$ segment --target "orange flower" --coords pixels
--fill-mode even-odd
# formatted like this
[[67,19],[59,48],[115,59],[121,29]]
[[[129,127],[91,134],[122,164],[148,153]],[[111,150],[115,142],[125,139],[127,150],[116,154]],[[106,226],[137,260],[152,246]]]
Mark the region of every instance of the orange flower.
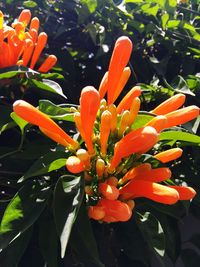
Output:
[[171,112],[166,114],[167,122],[165,127],[167,128],[182,124],[183,124],[198,117],[199,113],[199,108],[197,107],[198,106],[192,105],[187,107]]
[[167,150],[159,153],[155,155],[154,154],[154,158],[155,158],[162,162],[162,163],[166,163],[170,161],[174,160],[180,157],[181,157],[183,150],[179,148],[174,148]]
[[112,114],[107,110],[106,110],[102,113],[101,117],[100,132],[100,139],[101,153],[104,158],[106,155],[107,147],[107,143],[109,136],[111,128],[112,118]]
[[155,117],[147,123],[146,126],[150,126],[154,128],[154,130],[155,128],[157,132],[159,132],[166,128],[167,120],[166,116],[160,115]]
[[165,204],[172,204],[176,203],[179,199],[179,194],[177,190],[173,188],[153,182],[142,180],[131,180],[131,181],[119,190],[120,191],[121,199],[125,200],[134,198],[139,197],[145,197],[155,201],[158,202]]
[[151,112],[157,115],[164,115],[168,113],[176,110],[184,104],[185,100],[185,95],[183,94],[178,94],[176,95],[175,95],[163,102],[153,110]]
[[131,54],[132,48],[132,43],[128,37],[124,36],[118,38],[116,42],[110,62],[108,72],[107,89],[108,101],[108,105],[112,104],[114,101],[115,95],[115,91],[121,79],[123,72],[123,71],[127,64],[129,60]]
[[190,200],[194,198],[196,194],[196,192],[192,187],[180,186],[169,186],[169,187],[174,189],[178,191],[180,198],[180,200]]
[[94,154],[95,152],[93,146],[92,138],[93,136],[93,130],[94,124],[96,117],[100,104],[100,97],[98,92],[95,88],[91,86],[87,86],[81,91],[80,104],[80,113],[82,128],[84,135],[84,137],[82,136],[85,140],[89,154]]
[[102,194],[104,198],[111,200],[115,200],[118,199],[119,193],[119,191],[115,186],[111,185],[108,184],[104,182],[105,183],[100,183],[98,188],[100,193]]
[[[47,37],[46,33],[40,33],[38,37],[39,19],[35,17],[31,21],[31,13],[29,9],[24,9],[21,13],[17,21],[12,24],[12,27],[8,27],[7,25],[4,25],[3,14],[1,11],[0,16],[0,68],[18,65],[28,66],[30,60],[30,68],[34,69],[37,62],[45,46],[47,41]],[[39,69],[40,72],[47,72],[56,64],[57,58],[51,54],[43,63]],[[30,27],[28,31],[25,30],[30,22]]]
[[147,127],[139,128],[138,130],[132,131],[123,137],[120,141],[116,143],[114,150],[114,154],[111,163],[110,168],[109,168],[111,172],[114,170],[121,160],[122,158],[130,156],[131,154],[140,152],[140,150],[144,150],[147,148],[152,147],[154,146],[158,139],[158,134],[155,129],[149,126],[145,126]]
[[84,164],[78,157],[74,156],[70,156],[69,158],[68,156],[66,163],[66,167],[70,172],[75,174],[78,173],[83,172],[85,168],[84,169]]
[[36,108],[28,103],[22,100],[17,100],[13,105],[13,109],[16,114],[23,119],[30,123],[38,126],[42,128],[43,128],[43,132],[48,134],[46,135],[50,136],[52,133],[52,139],[55,140],[55,138],[58,138],[57,141],[62,139],[66,141],[72,148],[77,148],[78,146],[77,142],[73,139],[67,134],[51,119],[45,114],[40,111]]

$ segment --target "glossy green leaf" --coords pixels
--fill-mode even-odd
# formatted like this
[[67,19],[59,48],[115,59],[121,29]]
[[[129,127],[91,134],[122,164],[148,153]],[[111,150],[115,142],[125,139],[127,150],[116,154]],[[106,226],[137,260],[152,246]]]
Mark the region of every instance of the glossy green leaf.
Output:
[[44,208],[50,192],[50,188],[45,183],[43,184],[37,181],[33,181],[24,185],[17,193],[10,202],[7,207],[4,213],[0,226],[0,249],[6,248],[18,235],[22,233],[32,225],[37,220]]
[[173,131],[165,131],[160,134],[160,141],[170,140],[174,142],[178,141],[187,142],[191,144],[200,145],[200,136],[195,135],[187,132]]
[[13,122],[10,116],[11,111],[12,113],[12,108],[8,106],[6,106],[0,105],[0,115],[1,113],[0,120],[0,133],[1,133],[7,129],[14,127],[17,124],[13,123]]
[[24,120],[18,116],[17,116],[15,112],[12,112],[10,115],[11,117],[20,128],[20,129],[23,135],[24,131],[25,126],[29,123],[28,122]]
[[30,227],[29,229],[28,229],[17,237],[8,247],[1,252],[0,253],[0,261],[2,266],[11,267],[17,267],[21,257],[22,257],[23,254],[28,245],[31,236],[32,230]]
[[67,98],[63,93],[62,89],[59,84],[52,80],[44,79],[41,81],[39,81],[34,79],[30,79],[28,80],[30,85],[33,86],[38,89],[47,91],[52,93],[57,94],[65,98],[65,99]]
[[132,129],[136,130],[137,129],[144,126],[145,124],[146,126],[146,122],[147,124],[155,115],[148,113],[145,114],[145,112],[139,112],[139,113],[136,118],[132,126]]
[[58,234],[60,238],[61,248],[61,257],[63,258],[65,255],[66,249],[71,232],[73,225],[75,221],[81,204],[83,199],[84,191],[84,185],[83,187],[84,179],[80,176],[77,177],[72,175],[66,175],[61,177],[60,177],[56,185],[54,193],[54,203],[53,201],[55,221],[57,229]]
[[23,74],[27,74],[25,73],[29,74],[38,73],[26,67],[20,66],[14,66],[12,67],[2,68],[0,71],[0,79],[6,79],[15,77],[16,75]]
[[99,256],[97,245],[97,243],[94,236],[92,226],[85,207],[84,203],[82,203],[75,223],[73,227],[70,239],[70,244],[76,252],[76,253],[81,261],[87,266],[104,267],[104,264],[100,261]]
[[136,221],[138,226],[150,248],[151,249],[152,249],[161,256],[164,256],[165,250],[165,238],[163,229],[159,221],[149,212],[145,212],[144,214],[139,214],[135,215],[136,217]]
[[21,182],[31,177],[38,176],[54,171],[59,169],[65,166],[67,157],[68,154],[64,152],[50,152],[45,155],[39,158],[28,170],[19,180],[19,182]]
[[73,113],[69,113],[69,108],[64,108],[57,105],[48,100],[40,100],[39,103],[39,109],[50,117],[56,120],[63,120],[72,122],[74,121],[73,117]]

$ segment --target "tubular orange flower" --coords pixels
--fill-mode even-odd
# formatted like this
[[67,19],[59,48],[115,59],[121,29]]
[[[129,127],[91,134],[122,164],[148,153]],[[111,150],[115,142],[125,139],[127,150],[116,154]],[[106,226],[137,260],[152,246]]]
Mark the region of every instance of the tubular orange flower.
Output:
[[74,140],[67,134],[51,119],[45,114],[40,111],[36,108],[28,103],[22,100],[17,100],[13,105],[14,112],[20,117],[30,123],[39,126],[43,128],[49,132],[53,132],[68,142],[72,147],[77,148],[78,145],[76,141]]
[[34,52],[32,56],[30,67],[30,68],[34,69],[35,65],[41,54],[43,50],[46,45],[47,41],[47,37],[48,38],[46,33],[43,32],[39,34],[37,44],[35,48]]
[[88,210],[88,214],[89,218],[91,218],[95,220],[99,220],[103,219],[103,218],[105,215],[104,207],[100,206],[90,206]]
[[84,135],[85,143],[86,143],[89,154],[95,154],[92,141],[94,123],[96,118],[97,112],[99,108],[100,104],[100,97],[98,92],[95,88],[91,86],[87,86],[82,90],[80,100],[80,110],[81,122]]
[[152,169],[141,172],[137,175],[135,176],[133,180],[144,180],[154,182],[161,182],[171,178],[171,173],[170,169],[166,167],[164,167],[160,168]]
[[166,114],[167,122],[165,127],[167,128],[182,124],[183,124],[191,120],[196,118],[199,114],[199,108],[197,106],[193,105],[171,112]]
[[121,198],[125,200],[128,199],[139,197],[145,197],[155,201],[158,202],[165,204],[172,204],[176,203],[179,199],[179,195],[178,191],[173,188],[159,184],[158,183],[141,180],[132,180],[118,191],[120,191]]
[[174,160],[180,157],[181,157],[183,150],[179,148],[174,148],[167,150],[159,153],[155,155],[154,154],[154,158],[155,158],[162,162],[162,163],[166,163],[170,161]]
[[110,171],[113,171],[119,163],[120,162],[122,158],[126,157],[134,153],[138,153],[141,150],[145,150],[146,148],[153,147],[156,142],[157,142],[158,138],[158,134],[154,128],[149,126],[145,126],[147,127],[139,128],[138,130],[132,131],[125,136],[117,143],[116,144],[114,150],[114,155],[112,159],[110,167]]
[[135,98],[139,96],[140,96],[141,92],[141,88],[137,86],[134,87],[126,94],[117,107],[117,113],[120,115],[123,110],[127,110],[130,109],[131,106],[134,99]]
[[146,126],[150,126],[154,128],[154,130],[155,128],[157,132],[159,132],[166,128],[167,120],[166,116],[160,115],[155,117],[147,123]]
[[126,129],[129,125],[130,117],[130,112],[127,110],[125,110],[122,114],[120,123],[118,132],[118,136],[121,137],[122,137]]
[[84,149],[78,149],[76,153],[77,157],[83,162],[86,169],[89,169],[90,167],[90,160],[89,153]]
[[99,88],[98,92],[99,90],[100,99],[104,99],[103,98],[105,95],[107,91],[107,86],[108,74],[108,70],[104,75],[102,79],[100,84]]
[[185,95],[183,94],[177,94],[168,99],[162,103],[153,110],[151,112],[157,115],[164,115],[168,113],[176,110],[184,104],[185,100]]
[[98,177],[101,178],[104,172],[105,168],[105,164],[104,160],[100,159],[97,159],[96,164],[96,172]]
[[100,139],[101,153],[104,158],[106,155],[107,147],[107,143],[109,136],[111,128],[112,116],[112,114],[107,110],[103,112],[101,116],[100,134]]
[[57,57],[56,57],[53,55],[49,55],[43,63],[38,70],[40,72],[47,72],[55,65],[57,61]]
[[127,37],[125,36],[121,36],[123,37],[118,38],[116,42],[110,62],[108,72],[107,90],[108,100],[108,105],[112,104],[114,101],[115,94],[115,90],[117,87],[122,76],[123,71],[127,64],[129,60],[131,54],[132,48],[132,44],[131,40]]
[[35,18],[32,18],[30,25],[30,30],[34,29],[35,30],[38,32],[40,24],[40,22],[38,18],[37,17],[33,17]]
[[112,104],[108,107],[108,111],[112,114],[111,127],[111,132],[114,133],[116,131],[117,127],[118,120],[116,106],[113,104]]
[[26,27],[29,23],[31,18],[31,14],[30,10],[26,9],[24,9],[19,16],[18,21],[19,22],[21,22],[25,24]]
[[190,200],[194,198],[196,194],[196,192],[192,187],[180,186],[169,186],[169,187],[174,189],[178,191],[180,198],[180,200]]
[[56,134],[56,133],[45,129],[41,127],[39,127],[40,131],[44,133],[44,135],[48,136],[48,137],[59,144],[64,146],[65,147],[69,147],[69,143],[58,134]]
[[135,120],[137,116],[138,112],[140,108],[140,104],[141,102],[139,98],[137,97],[135,97],[132,101],[132,103],[130,109],[129,124],[131,126]]

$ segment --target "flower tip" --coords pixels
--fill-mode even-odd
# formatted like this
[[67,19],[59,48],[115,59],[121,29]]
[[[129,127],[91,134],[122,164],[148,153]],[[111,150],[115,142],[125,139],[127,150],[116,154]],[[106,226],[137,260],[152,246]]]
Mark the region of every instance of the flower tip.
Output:
[[84,171],[84,166],[83,162],[77,157],[75,156],[71,156],[67,159],[66,164],[66,168],[67,168],[69,172],[74,173],[74,174],[79,173],[83,171]]

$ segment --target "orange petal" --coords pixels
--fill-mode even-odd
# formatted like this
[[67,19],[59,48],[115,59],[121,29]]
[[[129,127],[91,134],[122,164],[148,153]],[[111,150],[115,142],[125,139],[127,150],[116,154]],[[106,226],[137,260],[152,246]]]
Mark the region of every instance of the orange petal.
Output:
[[85,140],[89,154],[93,154],[94,153],[93,142],[92,144],[93,130],[94,124],[96,117],[100,104],[100,97],[98,92],[95,88],[91,86],[86,86],[88,87],[83,88],[81,92],[80,103],[80,112],[81,122]]
[[140,173],[134,177],[134,180],[144,180],[154,182],[161,182],[171,178],[171,172],[169,168],[165,167],[161,168],[159,168],[147,170],[143,172]]
[[63,147],[68,147],[69,145],[69,143],[59,135],[51,131],[49,131],[41,127],[39,127],[41,131],[42,132],[51,139],[56,142],[59,143],[59,144],[65,146]]
[[120,79],[115,90],[114,95],[113,102],[115,102],[115,101],[118,97],[125,86],[131,74],[131,71],[129,67],[125,67],[123,71]]
[[199,114],[199,108],[197,106],[193,105],[186,107],[172,112],[168,113],[165,115],[167,118],[167,122],[165,127],[168,128],[178,125],[183,124],[187,122],[196,118]]
[[155,158],[162,162],[162,163],[166,163],[170,161],[174,160],[180,157],[181,157],[181,156],[183,152],[183,150],[179,148],[174,148],[167,150],[159,153],[155,155],[154,154],[154,158]]
[[121,198],[124,199],[129,199],[137,197],[145,197],[155,201],[158,202],[165,204],[172,204],[176,203],[179,199],[179,193],[173,188],[156,183],[147,181],[131,180],[130,182],[120,189]]
[[88,210],[88,214],[89,218],[91,218],[95,220],[99,220],[103,219],[103,218],[105,215],[104,207],[96,206],[90,206]]
[[184,104],[186,98],[184,94],[177,94],[168,99],[162,103],[153,110],[151,112],[157,115],[164,115],[168,113],[176,110]]
[[71,145],[74,147],[77,147],[77,142],[74,140],[67,134],[51,119],[45,114],[43,113],[33,106],[25,101],[21,100],[18,100],[14,102],[13,107],[14,112],[20,117],[30,123],[41,127],[50,132],[53,132],[58,135]]
[[74,173],[74,174],[79,173],[83,171],[84,171],[84,166],[83,162],[77,157],[75,156],[71,156],[67,158],[66,164],[66,168],[67,168],[69,172]]
[[117,107],[117,113],[120,114],[124,110],[126,110],[130,109],[130,108],[135,97],[137,97],[141,95],[141,88],[138,86],[133,87],[127,94],[126,94]]
[[192,187],[178,186],[169,186],[169,187],[174,189],[178,191],[180,198],[180,200],[189,200],[194,198],[196,194],[196,192]]
[[108,72],[108,80],[107,84],[108,92],[107,91],[108,97],[108,105],[112,104],[114,101],[115,91],[118,85],[122,75],[123,71],[127,64],[129,60],[132,50],[132,44],[131,40],[127,37],[125,36],[121,36],[123,37],[118,38],[115,44],[114,48],[110,62]]

